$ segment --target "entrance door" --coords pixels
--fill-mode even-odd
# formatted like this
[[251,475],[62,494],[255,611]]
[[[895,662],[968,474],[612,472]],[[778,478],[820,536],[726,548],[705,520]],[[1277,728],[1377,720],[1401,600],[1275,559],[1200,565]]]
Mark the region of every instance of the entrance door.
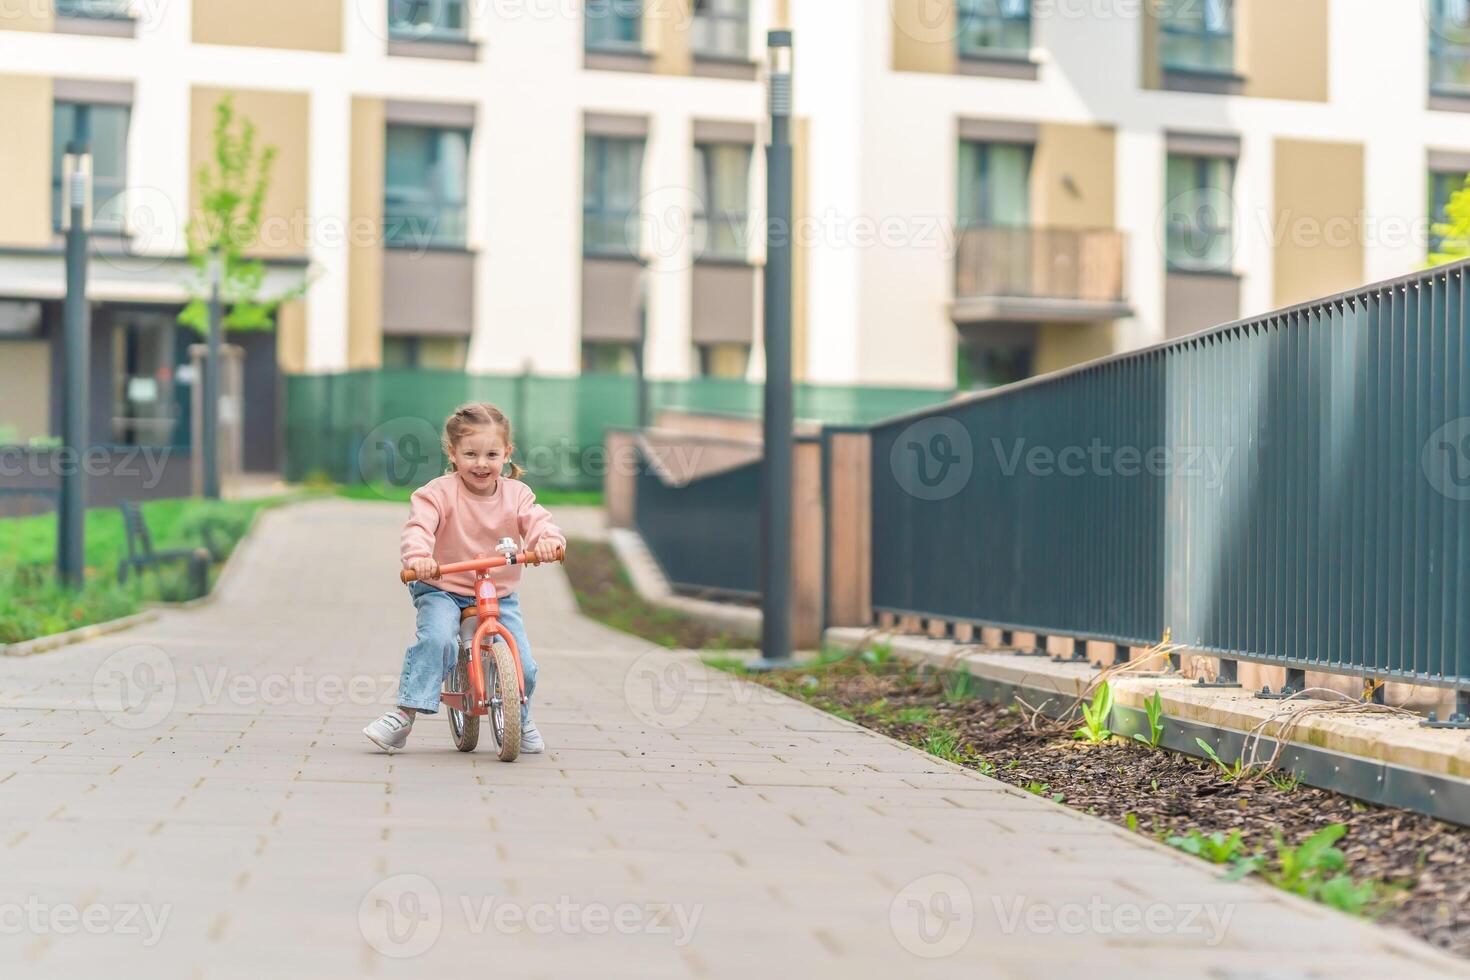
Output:
[[186,446],[188,435],[184,421],[188,394],[187,375],[180,377],[185,360],[173,315],[164,312],[119,310],[114,314],[112,431],[114,440],[118,445]]

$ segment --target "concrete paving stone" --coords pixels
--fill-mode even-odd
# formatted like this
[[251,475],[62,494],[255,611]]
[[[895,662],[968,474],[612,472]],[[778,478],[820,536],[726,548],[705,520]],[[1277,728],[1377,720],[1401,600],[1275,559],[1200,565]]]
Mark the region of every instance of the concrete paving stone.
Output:
[[[397,678],[413,610],[393,577],[403,508],[322,500],[268,512],[208,610],[167,611],[145,628],[0,665],[0,894],[131,895],[174,905],[166,940],[150,951],[53,935],[0,936],[0,976],[197,978],[459,976],[511,962],[517,976],[743,977],[765,975],[867,977],[922,976],[1218,976],[1448,976],[1466,971],[1419,943],[1248,883],[1221,883],[1215,869],[1170,855],[1125,831],[943,764],[885,738],[704,666],[690,653],[676,655],[705,704],[689,726],[665,730],[637,716],[626,686],[640,656],[671,656],[579,618],[559,570],[530,571],[521,589],[543,670],[535,717],[553,751],[504,765],[489,752],[455,753],[441,718],[422,717],[406,753],[377,754],[358,732],[380,707],[311,691],[275,705],[208,690],[216,678],[249,687],[298,672],[312,679]],[[1231,903],[1237,916],[1221,945],[1204,951],[1179,932],[1141,936],[1094,930],[1072,935],[1000,922],[992,897],[1060,905]],[[703,913],[687,946],[655,934],[598,935],[578,927],[540,935],[486,930],[465,920],[461,900],[518,903],[682,903]],[[90,699],[94,673],[110,653],[141,641],[168,650],[181,677],[173,711],[155,727],[137,732],[113,726]],[[422,954],[398,960],[371,947],[358,911],[408,913],[423,881],[439,896],[439,935]],[[936,887],[957,882],[970,893],[968,942],[953,956],[930,959],[901,914],[933,905]],[[305,557],[355,575],[352,587],[296,574]]]

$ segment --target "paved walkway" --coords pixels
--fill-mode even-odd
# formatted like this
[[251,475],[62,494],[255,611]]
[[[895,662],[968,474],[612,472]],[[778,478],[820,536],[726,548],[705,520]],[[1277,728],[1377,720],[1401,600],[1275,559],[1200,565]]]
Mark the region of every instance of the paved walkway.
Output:
[[579,618],[559,570],[530,569],[524,594],[543,679],[536,714],[552,752],[510,764],[452,751],[443,717],[422,718],[406,753],[374,754],[358,730],[390,698],[413,619],[395,572],[399,508],[331,500],[268,513],[210,606],[171,613],[129,632],[30,658],[0,660],[0,977],[135,978],[540,977],[1062,977],[1434,977],[1466,972],[1424,946],[1253,885],[1224,883],[1209,869],[1100,822],[945,764],[861,729]]

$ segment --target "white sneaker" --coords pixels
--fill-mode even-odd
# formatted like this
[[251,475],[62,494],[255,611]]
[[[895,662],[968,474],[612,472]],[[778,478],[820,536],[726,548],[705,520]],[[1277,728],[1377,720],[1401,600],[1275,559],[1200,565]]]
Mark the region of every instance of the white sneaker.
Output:
[[397,707],[385,713],[362,730],[364,735],[381,749],[389,753],[404,748],[408,736],[412,731],[413,718]]
[[545,746],[542,736],[534,725],[527,723],[522,729],[521,734],[520,753],[525,754],[538,754],[545,751]]

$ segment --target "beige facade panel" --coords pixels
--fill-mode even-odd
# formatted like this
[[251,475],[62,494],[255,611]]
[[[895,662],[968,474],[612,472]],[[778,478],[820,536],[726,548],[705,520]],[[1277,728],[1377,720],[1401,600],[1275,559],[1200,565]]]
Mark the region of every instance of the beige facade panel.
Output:
[[0,0],[0,23],[5,31],[50,32],[54,30],[54,6],[50,3],[43,3],[36,0]]
[[1242,94],[1252,97],[1327,102],[1329,86],[1329,0],[1242,0],[1237,9],[1237,68],[1245,78]]
[[1031,176],[1032,224],[1044,228],[1111,228],[1115,226],[1115,132],[1109,126],[1053,124],[1040,125]]
[[1108,356],[1116,352],[1114,321],[1104,321],[1083,324],[1065,323],[1044,323],[1037,326],[1034,374],[1044,374]]
[[349,244],[348,365],[355,370],[381,367],[383,322],[384,251],[382,238],[385,168],[385,104],[381,99],[353,97],[351,113],[351,168],[349,192],[351,227],[364,229],[369,234],[353,234]]
[[757,270],[751,266],[730,264],[696,263],[693,272],[693,311],[691,332],[695,344],[715,344],[720,343],[749,344],[753,342]]
[[633,343],[639,336],[642,264],[633,259],[584,257],[582,264],[582,341]]
[[0,391],[4,392],[5,409],[0,419],[0,443],[25,445],[31,438],[50,436],[51,376],[51,343],[45,340],[0,341]]
[[957,55],[958,13],[955,0],[890,0],[889,8],[892,18],[893,44],[893,67],[895,71],[903,71],[952,74],[957,70]]
[[[13,192],[0,194],[0,246],[39,247],[50,245],[53,237],[51,207],[53,96],[52,79],[40,76],[0,75],[0,102],[5,114],[5,133],[0,139],[0,186]],[[28,189],[22,194],[16,189]]]
[[653,59],[652,69],[657,74],[689,76],[693,74],[694,62],[691,44],[691,29],[694,0],[664,0],[658,3],[644,4],[643,34]]
[[309,159],[310,99],[306,93],[224,89],[195,86],[191,94],[190,146],[191,206],[195,214],[201,206],[200,169],[207,164],[213,167],[216,108],[222,99],[232,96],[236,120],[249,120],[256,128],[256,147],[271,146],[276,150],[269,187],[265,197],[258,244],[249,251],[262,257],[301,256],[309,252]]
[[307,369],[307,340],[305,304],[299,300],[281,305],[276,316],[277,363],[281,371],[288,373],[304,373]]
[[1169,272],[1166,279],[1165,325],[1167,338],[1179,337],[1240,319],[1240,280],[1232,275]]
[[194,0],[192,7],[192,38],[194,43],[326,52],[343,51],[343,0],[229,0]]
[[1360,144],[1277,139],[1275,145],[1274,274],[1274,304],[1280,307],[1336,293],[1362,284],[1365,278],[1365,247],[1363,225],[1365,210],[1365,176],[1364,147]]
[[382,254],[383,284],[382,333],[396,335],[468,336],[473,331],[475,255],[467,251],[430,249],[422,252],[400,248],[384,248]]

